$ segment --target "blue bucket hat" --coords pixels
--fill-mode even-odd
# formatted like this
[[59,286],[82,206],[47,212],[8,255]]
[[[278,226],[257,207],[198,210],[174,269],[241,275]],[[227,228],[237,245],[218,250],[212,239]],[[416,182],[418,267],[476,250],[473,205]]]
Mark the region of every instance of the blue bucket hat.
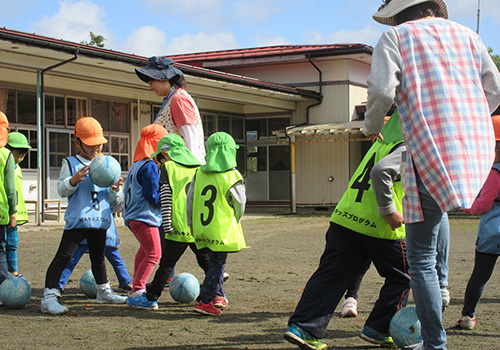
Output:
[[183,72],[174,66],[174,61],[168,57],[158,56],[154,56],[149,58],[148,65],[143,68],[136,68],[135,71],[138,77],[143,81],[147,83],[153,80],[166,81],[170,80],[177,75],[183,76]]

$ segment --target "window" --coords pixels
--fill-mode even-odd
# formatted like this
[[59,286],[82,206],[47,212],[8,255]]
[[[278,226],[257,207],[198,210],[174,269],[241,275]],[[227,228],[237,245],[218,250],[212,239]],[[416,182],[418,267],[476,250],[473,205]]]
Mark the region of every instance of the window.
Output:
[[37,125],[37,95],[35,92],[17,91],[17,122],[22,124]]
[[111,134],[108,138],[109,142],[108,141],[109,149],[109,154],[119,161],[120,165],[121,165],[122,171],[129,171],[129,137],[111,136]]
[[129,104],[127,103],[113,102],[101,100],[93,99],[91,110],[92,116],[100,122],[104,131],[129,132],[130,128],[130,121]]
[[83,117],[87,115],[87,103],[86,99],[73,98],[69,97],[67,99],[67,126],[74,126],[79,118]]
[[290,125],[290,117],[274,117],[256,118],[246,119],[246,137],[247,141],[251,141],[264,140],[274,136],[272,131],[283,130]]
[[45,121],[46,125],[54,125],[65,126],[65,101],[64,97],[58,96],[45,95]]
[[216,132],[222,131],[227,133],[231,135],[236,141],[244,141],[243,131],[244,125],[244,118],[240,116],[221,115],[210,113],[202,113],[202,121],[204,132],[206,138],[212,134]]

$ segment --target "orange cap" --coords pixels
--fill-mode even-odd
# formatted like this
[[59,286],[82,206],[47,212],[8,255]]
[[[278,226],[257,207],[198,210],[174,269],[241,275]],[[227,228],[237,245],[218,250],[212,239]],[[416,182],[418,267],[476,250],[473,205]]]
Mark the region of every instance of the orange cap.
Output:
[[500,141],[500,115],[494,115],[496,116],[492,116],[491,120],[492,120],[494,130],[495,138],[496,141]]
[[147,157],[148,158],[156,151],[158,143],[162,137],[167,135],[168,133],[164,127],[158,124],[151,124],[144,127],[141,131],[140,136],[141,136],[137,144],[136,149],[133,160],[135,162],[143,159]]
[[8,134],[10,130],[9,125],[8,119],[4,113],[0,111],[0,148],[3,147],[7,144],[8,138]]
[[79,138],[83,143],[89,146],[94,146],[107,143],[107,139],[103,137],[103,130],[101,124],[97,120],[92,117],[81,117],[77,122],[74,128],[74,133],[75,137]]

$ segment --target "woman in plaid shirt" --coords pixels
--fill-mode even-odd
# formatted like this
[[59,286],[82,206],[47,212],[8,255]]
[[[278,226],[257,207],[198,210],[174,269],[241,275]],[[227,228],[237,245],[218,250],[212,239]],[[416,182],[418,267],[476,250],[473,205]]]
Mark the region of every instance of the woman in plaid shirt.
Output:
[[364,133],[375,137],[382,128],[384,117],[395,99],[398,108],[407,149],[403,182],[405,190],[403,205],[406,228],[411,281],[418,315],[422,325],[423,344],[417,346],[421,349],[445,349],[446,333],[441,323],[442,303],[436,268],[437,242],[449,241],[449,237],[439,237],[439,226],[446,211],[470,207],[486,178],[493,162],[495,141],[490,116],[500,103],[500,75],[478,35],[469,29],[449,20],[446,5],[443,0],[386,0],[373,17],[377,22],[394,26],[383,33],[374,51],[369,79],[368,100]]

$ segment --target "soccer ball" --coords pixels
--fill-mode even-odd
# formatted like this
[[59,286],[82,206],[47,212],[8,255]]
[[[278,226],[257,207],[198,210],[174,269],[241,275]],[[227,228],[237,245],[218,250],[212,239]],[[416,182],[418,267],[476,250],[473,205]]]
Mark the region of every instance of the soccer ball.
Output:
[[96,298],[97,294],[96,282],[92,272],[92,270],[87,270],[81,277],[79,283],[80,290],[89,298]]
[[196,300],[199,294],[200,290],[200,285],[197,279],[192,274],[186,273],[181,273],[176,275],[170,283],[169,288],[170,294],[172,298],[176,301],[180,303],[190,303]]
[[29,282],[23,277],[10,277],[3,282],[0,286],[0,300],[6,308],[16,309],[24,307],[30,299],[31,295],[31,288]]
[[407,306],[396,312],[390,323],[390,333],[393,340],[398,347],[403,348],[407,346],[423,342],[421,334],[421,325],[417,315],[415,306]]
[[105,155],[102,155],[97,157],[90,163],[89,174],[91,181],[95,184],[100,187],[109,187],[115,184],[119,179],[121,175],[121,167],[118,161],[114,157]]

